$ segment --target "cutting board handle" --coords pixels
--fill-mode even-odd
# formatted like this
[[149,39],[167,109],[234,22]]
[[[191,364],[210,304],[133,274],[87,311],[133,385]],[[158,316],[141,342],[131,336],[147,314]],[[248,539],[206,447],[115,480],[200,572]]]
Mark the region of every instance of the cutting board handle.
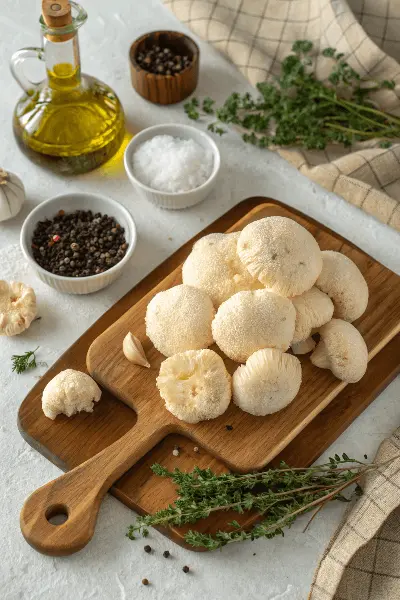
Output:
[[[21,530],[27,542],[39,552],[53,556],[69,555],[82,549],[92,538],[94,531],[98,513],[102,499],[113,483],[169,433],[168,427],[159,426],[149,419],[139,419],[134,427],[122,437],[107,448],[72,470],[38,489],[28,497],[23,506],[20,517]],[[56,525],[49,521],[57,515],[64,516],[66,522]]]

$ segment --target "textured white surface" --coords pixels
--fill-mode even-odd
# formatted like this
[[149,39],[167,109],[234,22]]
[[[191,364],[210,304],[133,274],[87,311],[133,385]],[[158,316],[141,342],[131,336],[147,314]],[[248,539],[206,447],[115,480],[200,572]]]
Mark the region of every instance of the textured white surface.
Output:
[[[122,168],[109,167],[85,176],[67,180],[40,170],[19,153],[11,133],[11,114],[20,90],[9,74],[8,63],[11,53],[19,48],[38,44],[37,20],[40,8],[40,1],[0,0],[0,129],[1,133],[0,166],[20,174],[27,188],[28,202],[16,219],[0,225],[0,278],[20,279],[36,288],[42,320],[35,323],[25,335],[12,339],[1,339],[0,386],[0,524],[0,597],[5,600],[116,600],[172,598],[176,600],[223,599],[302,600],[306,598],[315,566],[345,507],[340,503],[327,507],[306,534],[302,533],[304,523],[300,522],[282,539],[232,546],[213,554],[195,554],[176,546],[154,531],[148,542],[157,550],[153,556],[143,553],[143,541],[131,542],[123,535],[134,514],[109,496],[103,503],[94,539],[80,554],[67,558],[50,558],[38,554],[26,544],[19,531],[19,511],[26,495],[60,474],[59,470],[26,444],[19,435],[16,424],[17,409],[43,369],[19,376],[11,373],[10,356],[40,346],[40,359],[52,364],[86,328],[137,282],[183,243],[242,199],[257,194],[272,196],[307,213],[351,240],[390,268],[400,271],[400,247],[398,234],[307,180],[275,155],[243,145],[234,134],[217,141],[222,155],[222,167],[219,181],[211,196],[202,204],[183,212],[163,212],[136,196]],[[111,287],[92,296],[76,297],[62,295],[42,284],[28,267],[19,250],[18,237],[23,219],[34,206],[50,196],[72,190],[99,191],[123,203],[132,213],[138,226],[139,240],[130,271]],[[80,35],[84,70],[105,80],[116,89],[124,105],[131,130],[163,122],[186,121],[181,107],[161,108],[149,104],[134,93],[130,85],[127,55],[130,42],[142,33],[159,28],[183,29],[157,0],[84,0],[90,19]],[[361,457],[365,452],[372,457],[382,439],[400,423],[400,385],[399,381],[391,384],[342,436],[326,454],[338,451]],[[233,89],[244,89],[246,85],[239,74],[210,48],[200,42],[202,55],[199,94],[222,98]],[[164,559],[160,554],[167,548],[172,552],[172,559]],[[180,568],[186,563],[191,567],[191,574],[185,575]],[[141,586],[143,576],[151,580],[151,586]]]

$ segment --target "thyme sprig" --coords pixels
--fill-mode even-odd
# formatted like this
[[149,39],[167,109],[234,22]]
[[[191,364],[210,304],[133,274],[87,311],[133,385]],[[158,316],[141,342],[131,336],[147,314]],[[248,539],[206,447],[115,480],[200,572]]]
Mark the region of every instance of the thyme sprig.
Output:
[[220,125],[232,125],[242,131],[244,141],[261,147],[301,145],[307,149],[323,149],[330,143],[339,143],[347,147],[357,142],[379,138],[381,147],[390,147],[392,139],[400,138],[400,117],[380,110],[370,97],[370,93],[384,88],[393,90],[396,82],[389,80],[377,81],[363,78],[345,61],[344,54],[328,47],[321,52],[323,56],[333,61],[333,66],[326,85],[317,79],[313,70],[312,41],[300,40],[293,44],[292,53],[282,61],[280,76],[271,81],[256,84],[259,95],[232,93],[220,108],[214,108],[215,102],[207,96],[200,105],[198,98],[193,98],[183,105],[188,118],[196,120],[214,113],[218,120],[207,125],[210,131],[222,135],[226,130]]
[[[362,491],[359,482],[364,475],[385,465],[392,460],[380,464],[372,463],[368,464],[348,457],[346,453],[329,458],[329,462],[307,468],[292,468],[282,462],[279,468],[244,475],[231,473],[216,474],[210,469],[201,469],[197,466],[189,474],[176,469],[172,472],[158,464],[152,466],[153,472],[159,476],[171,479],[177,486],[177,500],[153,515],[138,517],[135,523],[128,528],[127,536],[134,540],[136,532],[148,536],[148,527],[155,526],[169,527],[195,523],[208,517],[213,513],[231,510],[240,514],[250,511],[256,511],[260,516],[259,521],[249,529],[245,529],[235,520],[228,522],[226,530],[220,530],[213,534],[190,530],[185,535],[185,541],[193,546],[214,550],[227,544],[264,537],[271,538],[277,535],[284,535],[284,528],[290,527],[297,517],[306,512],[315,511],[308,525],[323,506],[332,500],[350,502],[352,494],[361,495]],[[342,494],[351,485],[355,486],[351,496]]]
[[46,362],[37,362],[36,357],[36,353],[39,348],[38,346],[35,350],[26,352],[22,355],[13,355],[11,358],[13,366],[12,371],[20,374],[27,370],[35,368],[38,366],[47,366]]

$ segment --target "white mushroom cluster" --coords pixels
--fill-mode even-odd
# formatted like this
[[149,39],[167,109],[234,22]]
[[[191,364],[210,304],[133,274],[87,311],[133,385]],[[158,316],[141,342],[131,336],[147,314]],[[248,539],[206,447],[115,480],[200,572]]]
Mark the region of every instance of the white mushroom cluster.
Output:
[[271,348],[266,348],[255,352],[250,356],[245,365],[240,366],[235,372],[232,379],[233,389],[233,399],[236,405],[246,412],[258,416],[263,416],[274,413],[284,408],[296,397],[301,384],[302,374],[300,361],[297,357]]
[[183,283],[204,290],[210,297],[216,309],[226,300],[239,291],[258,289],[264,286],[249,273],[237,254],[237,245],[240,232],[226,234],[216,233],[205,236],[195,243],[191,252],[182,266],[182,275]]
[[283,296],[290,297],[302,294],[313,286],[322,270],[322,255],[318,244],[312,235],[303,227],[296,222],[286,217],[274,216],[254,221],[245,227],[239,237],[237,249],[240,259],[254,277],[257,277],[264,286]]
[[231,378],[221,357],[212,350],[205,349],[201,350],[191,350],[177,354],[167,359],[162,363],[157,381],[157,386],[168,410],[179,419],[189,423],[196,423],[200,421],[213,419],[224,413],[231,401]]
[[156,348],[165,356],[169,356],[189,350],[204,349],[211,345],[213,341],[211,330],[211,325],[215,312],[211,299],[203,290],[186,285],[178,285],[155,295],[148,305],[146,313],[146,333]]
[[212,323],[212,331],[213,337],[218,346],[228,357],[237,362],[245,362],[255,351],[268,347],[286,351],[289,347],[294,334],[296,313],[293,304],[290,300],[268,290],[262,290],[238,292],[220,306]]
[[331,298],[334,305],[334,317],[342,319],[349,322],[352,322],[359,318],[365,311],[367,306],[369,293],[367,284],[363,276],[358,268],[350,258],[338,252],[332,251],[323,251],[323,268],[316,282],[315,286]]
[[[233,402],[243,410],[257,416],[264,416],[283,409],[294,400],[300,388],[302,375],[300,360],[293,354],[306,354],[313,351],[311,361],[317,368],[330,369],[336,377],[348,383],[358,381],[367,369],[368,353],[363,337],[351,323],[362,315],[368,304],[368,286],[362,274],[350,258],[335,251],[321,251],[317,242],[310,232],[293,220],[277,215],[252,222],[239,233],[211,234],[197,241],[183,266],[183,284],[157,294],[149,303],[146,316],[146,332],[155,347],[168,358],[162,363],[157,384],[167,409],[180,419],[190,423],[215,418],[227,410],[231,397],[231,381],[221,357],[208,348],[214,341],[226,357],[241,364],[232,376]],[[321,338],[317,345],[316,334]]]
[[319,330],[321,340],[316,349],[311,356],[311,362],[317,367],[330,370],[337,378],[349,383],[354,383],[359,381],[366,372],[368,359],[368,351],[364,340],[358,330],[351,324],[346,321],[338,319],[333,319]]

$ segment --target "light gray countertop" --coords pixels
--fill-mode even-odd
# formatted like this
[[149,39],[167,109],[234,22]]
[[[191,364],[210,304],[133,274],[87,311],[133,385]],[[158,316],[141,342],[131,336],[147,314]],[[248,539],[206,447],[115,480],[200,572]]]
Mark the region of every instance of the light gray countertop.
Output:
[[[341,503],[329,505],[306,533],[302,533],[304,522],[297,523],[284,537],[232,546],[212,554],[193,553],[178,547],[153,530],[149,542],[157,551],[151,556],[143,552],[143,540],[131,543],[125,536],[126,527],[132,522],[133,513],[115,499],[107,497],[102,506],[95,535],[91,543],[77,555],[66,558],[48,558],[37,553],[24,542],[19,529],[19,512],[25,498],[34,490],[60,474],[59,470],[25,443],[17,430],[16,418],[19,405],[43,369],[20,375],[11,373],[10,357],[40,346],[40,358],[50,365],[106,310],[156,266],[195,234],[243,199],[257,194],[273,197],[308,214],[352,241],[392,270],[400,271],[400,236],[394,231],[306,179],[276,155],[244,145],[235,133],[217,140],[222,159],[221,175],[215,191],[205,202],[189,210],[174,212],[159,211],[135,195],[121,165],[111,167],[80,177],[66,180],[37,168],[22,155],[16,146],[11,129],[12,112],[20,91],[9,72],[8,64],[11,53],[23,46],[39,45],[38,20],[40,1],[28,3],[24,0],[2,0],[0,8],[0,132],[0,166],[18,173],[26,185],[28,201],[17,219],[0,224],[0,279],[21,280],[32,285],[37,293],[41,318],[25,335],[1,340],[0,383],[0,556],[0,596],[6,600],[129,600],[135,598],[187,600],[210,600],[250,598],[266,600],[304,600],[307,596],[314,569],[345,508]],[[121,202],[132,212],[138,226],[139,240],[130,270],[113,286],[93,296],[79,297],[60,295],[40,282],[27,267],[19,248],[19,232],[23,220],[32,208],[43,200],[67,190],[99,191]],[[102,78],[117,91],[123,103],[131,131],[162,122],[187,122],[181,106],[162,108],[149,104],[136,95],[131,88],[127,55],[130,43],[145,31],[164,28],[184,29],[157,0],[83,0],[90,20],[81,31],[81,51],[84,71]],[[366,453],[372,458],[382,439],[400,424],[400,379],[390,385],[324,455],[329,456],[336,451],[359,457]],[[239,73],[209,46],[200,42],[202,56],[199,95],[210,95],[221,100],[233,90],[244,90],[247,85]],[[164,549],[170,549],[173,558],[166,560],[161,556]],[[191,573],[186,576],[181,569],[184,564],[190,565]],[[152,584],[145,588],[140,582],[146,576]]]

